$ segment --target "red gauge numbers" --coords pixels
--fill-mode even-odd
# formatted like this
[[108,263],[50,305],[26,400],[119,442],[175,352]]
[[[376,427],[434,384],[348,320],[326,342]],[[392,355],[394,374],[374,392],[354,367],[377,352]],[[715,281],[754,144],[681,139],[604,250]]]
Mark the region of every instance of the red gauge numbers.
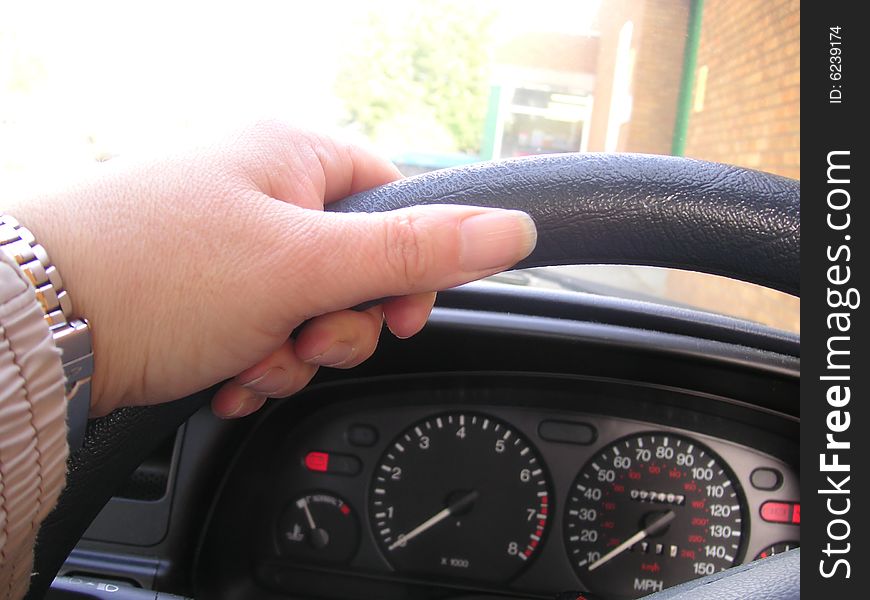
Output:
[[717,572],[736,564],[741,552],[743,525],[741,492],[723,463],[707,448],[698,442],[672,434],[652,433],[631,436],[614,442],[588,461],[573,483],[566,507],[565,538],[570,560],[580,580],[594,592],[628,598],[641,597],[688,580]]

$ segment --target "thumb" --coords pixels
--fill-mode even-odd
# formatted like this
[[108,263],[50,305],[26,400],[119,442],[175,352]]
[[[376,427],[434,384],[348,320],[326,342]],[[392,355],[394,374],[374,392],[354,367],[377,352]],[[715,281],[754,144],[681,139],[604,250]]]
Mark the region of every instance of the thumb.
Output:
[[534,223],[525,212],[456,205],[426,205],[379,213],[327,213],[305,211],[313,223],[306,224],[306,258],[303,281],[295,283],[315,292],[316,298],[311,298],[317,313],[338,310],[376,299],[445,289],[505,270],[530,254],[536,245],[537,235]]

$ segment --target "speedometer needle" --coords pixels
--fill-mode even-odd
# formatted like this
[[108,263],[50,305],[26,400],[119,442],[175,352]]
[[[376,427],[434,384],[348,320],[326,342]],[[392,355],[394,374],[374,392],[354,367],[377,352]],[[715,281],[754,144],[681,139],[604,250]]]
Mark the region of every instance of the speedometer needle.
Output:
[[663,527],[675,518],[676,514],[672,509],[655,520],[646,527],[630,537],[597,560],[590,564],[588,570],[592,571],[605,564],[623,552],[631,546],[643,540],[654,531]]
[[387,549],[391,551],[400,546],[404,546],[409,541],[413,539],[439,523],[451,515],[456,513],[463,509],[476,500],[479,496],[478,492],[472,491],[457,500],[431,517],[426,520],[406,534],[400,534],[397,538]]

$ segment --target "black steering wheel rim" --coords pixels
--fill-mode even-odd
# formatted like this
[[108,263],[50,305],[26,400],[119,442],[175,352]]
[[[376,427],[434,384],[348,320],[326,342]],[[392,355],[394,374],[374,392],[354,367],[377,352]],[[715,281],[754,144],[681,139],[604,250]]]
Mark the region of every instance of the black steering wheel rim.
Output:
[[[800,184],[796,181],[756,171],[690,159],[661,156],[617,154],[567,154],[498,161],[428,173],[383,186],[330,205],[329,210],[352,212],[376,212],[420,204],[471,204],[517,209],[527,211],[538,225],[539,239],[535,252],[517,267],[565,264],[637,264],[695,270],[748,281],[799,296],[800,288]],[[70,457],[67,486],[56,508],[40,529],[35,556],[35,572],[28,598],[42,598],[59,568],[97,513],[118,487],[150,452],[211,397],[213,390],[205,390],[181,401],[154,407],[122,409],[90,424],[84,446]],[[720,583],[705,587],[713,593]],[[764,567],[755,571],[765,577]]]
[[330,205],[329,210],[347,212],[379,212],[420,204],[466,204],[523,210],[532,216],[539,230],[538,246],[517,268],[571,264],[626,264],[664,267],[704,272],[751,282],[798,296],[800,291],[800,182],[759,171],[705,161],[660,155],[591,153],[587,154],[555,154],[489,162],[427,173],[364,192]]

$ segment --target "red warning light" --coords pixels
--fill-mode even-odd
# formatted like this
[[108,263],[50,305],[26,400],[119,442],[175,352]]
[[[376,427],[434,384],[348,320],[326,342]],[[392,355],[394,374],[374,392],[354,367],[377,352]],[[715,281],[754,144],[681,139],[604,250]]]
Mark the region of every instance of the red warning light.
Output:
[[800,524],[800,503],[794,503],[769,501],[764,503],[761,508],[761,517],[766,521],[780,523]]
[[346,516],[350,513],[350,509],[347,504],[342,504],[341,508],[340,509],[341,513]]
[[325,472],[328,470],[329,454],[325,452],[320,452],[312,451],[307,454],[304,459],[304,463],[307,468],[312,471]]

